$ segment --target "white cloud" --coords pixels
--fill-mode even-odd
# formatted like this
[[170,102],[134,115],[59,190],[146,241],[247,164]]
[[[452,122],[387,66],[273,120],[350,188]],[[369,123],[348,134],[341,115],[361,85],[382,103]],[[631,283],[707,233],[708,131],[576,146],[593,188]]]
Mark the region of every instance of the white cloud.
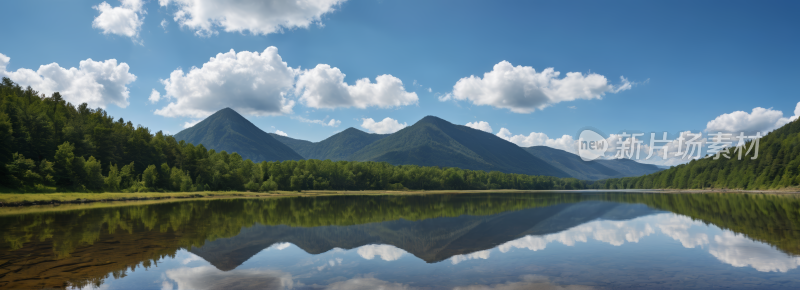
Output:
[[384,108],[415,104],[419,101],[416,93],[406,91],[401,80],[388,74],[378,76],[374,84],[368,78],[358,79],[354,85],[349,85],[344,82],[345,75],[337,68],[324,64],[318,64],[315,68],[303,71],[298,78],[295,93],[304,105],[314,108],[326,108],[349,107],[365,108],[374,106]]
[[686,216],[672,215],[656,225],[661,231],[661,232],[674,239],[680,241],[685,248],[690,248],[701,247],[710,243],[708,234],[702,231],[707,229],[705,224],[699,221],[696,221]]
[[184,265],[186,265],[192,262],[197,261],[202,261],[204,260],[200,257],[192,253],[188,252],[188,257],[182,260],[181,263]]
[[715,133],[720,132],[738,134],[743,131],[747,136],[752,136],[759,132],[763,135],[788,123],[797,119],[800,114],[800,102],[796,106],[793,117],[785,117],[782,111],[757,107],[753,109],[751,113],[740,111],[736,111],[731,113],[723,114],[713,120],[708,122],[705,131],[711,133]]
[[430,88],[428,88],[428,92],[431,93],[432,91],[432,89]]
[[537,132],[532,132],[528,135],[513,135],[507,128],[501,128],[499,132],[495,135],[501,138],[513,143],[521,147],[540,146],[546,146],[577,154],[577,141],[571,135],[564,135],[560,138],[554,139],[549,138],[546,134]]
[[184,123],[183,128],[188,128],[192,127],[202,121],[204,119],[198,119],[196,120],[195,120],[187,122]]
[[558,233],[540,236],[529,235],[515,240],[510,241],[498,246],[498,250],[503,253],[507,253],[514,248],[535,251],[544,250],[549,243],[558,242],[567,246],[574,246],[579,242],[586,243],[589,238],[616,246],[621,246],[626,242],[633,243],[637,243],[643,238],[656,232],[650,224],[652,221],[650,217],[641,217],[632,220],[624,221],[597,220],[580,225]]
[[786,272],[800,266],[800,257],[793,257],[781,252],[770,245],[752,240],[742,235],[733,233],[734,232],[726,231],[720,235],[715,235],[714,240],[715,244],[708,250],[712,255],[721,261],[729,264],[735,267],[744,267],[749,266],[761,272]]
[[287,114],[291,113],[295,102],[286,98],[293,86],[296,71],[283,62],[276,47],[269,47],[261,53],[245,51],[236,53],[233,49],[226,53],[220,53],[213,57],[200,68],[194,67],[187,73],[180,69],[173,71],[169,78],[161,81],[165,86],[165,97],[175,100],[157,111],[156,114],[170,117],[187,116],[200,118],[205,117],[222,108],[229,107],[241,113],[258,116]]
[[288,137],[288,134],[280,130],[276,130],[275,133],[275,134],[286,137],[287,135]]
[[5,71],[11,59],[0,52],[0,77],[7,77],[22,86],[29,86],[43,94],[48,95],[58,91],[64,99],[75,104],[88,103],[90,107],[98,107],[105,108],[111,104],[124,108],[128,105],[129,92],[127,85],[136,80],[136,76],[128,72],[130,68],[126,63],[118,64],[116,59],[111,59],[100,62],[87,59],[80,62],[79,68],[74,68],[65,69],[54,63],[40,66],[37,71],[21,68],[16,71]]
[[490,133],[494,133],[491,127],[488,122],[482,121],[477,121],[475,122],[470,122],[466,124],[466,126],[475,129],[483,131]]
[[161,98],[161,94],[157,91],[154,89],[152,89],[152,91],[148,99],[151,103],[155,103],[159,101]]
[[327,116],[326,118],[321,120],[313,119],[309,119],[299,116],[295,116],[291,118],[301,121],[305,123],[319,124],[320,125],[332,127],[337,127],[341,124],[340,120],[333,119],[327,120]]
[[380,256],[382,260],[389,261],[394,261],[402,257],[406,252],[403,250],[393,246],[389,245],[367,245],[360,247],[357,251],[358,255],[365,259],[370,260],[376,256]]
[[247,31],[255,35],[264,35],[272,33],[281,32],[285,29],[307,28],[314,23],[321,24],[321,16],[334,11],[336,6],[346,0],[307,0],[285,1],[242,0],[236,1],[212,0],[159,0],[160,6],[167,6],[174,3],[178,10],[174,13],[174,20],[184,27],[194,30],[198,36],[209,36],[217,33],[216,29],[221,28],[227,32],[243,32]]
[[165,32],[167,31],[168,23],[166,19],[162,19],[162,22],[161,20],[160,25]]
[[167,270],[165,273],[166,277],[174,281],[177,285],[179,290],[188,289],[198,290],[209,289],[230,289],[246,285],[251,288],[256,289],[293,289],[294,283],[291,274],[276,270],[252,269],[236,269],[224,272],[217,269],[212,266],[202,266],[193,268],[185,267]]
[[516,113],[530,113],[536,110],[544,108],[560,102],[582,99],[600,99],[607,93],[615,93],[630,89],[633,84],[622,76],[620,85],[616,86],[610,85],[606,77],[594,73],[584,74],[577,72],[568,72],[564,78],[559,78],[560,74],[551,67],[537,73],[532,67],[514,66],[506,61],[502,61],[493,67],[492,71],[485,73],[483,77],[472,76],[460,79],[455,85],[452,92],[439,97],[439,101],[456,100],[468,100],[476,105],[487,105],[495,107],[508,109]]
[[396,132],[406,127],[407,127],[407,123],[400,124],[397,120],[388,117],[379,122],[374,121],[372,118],[362,118],[363,121],[361,127],[367,129],[369,132],[381,134],[388,134]]
[[145,18],[142,15],[146,13],[143,9],[143,0],[121,0],[121,6],[113,7],[105,1],[98,5],[91,7],[101,13],[92,21],[92,27],[102,30],[103,34],[115,34],[130,37],[134,42],[138,42],[139,32]]
[[481,259],[485,260],[489,258],[490,256],[491,251],[489,250],[482,250],[484,251],[480,251],[468,254],[451,256],[453,257],[450,258],[452,264],[455,265],[460,263],[464,261],[476,259]]

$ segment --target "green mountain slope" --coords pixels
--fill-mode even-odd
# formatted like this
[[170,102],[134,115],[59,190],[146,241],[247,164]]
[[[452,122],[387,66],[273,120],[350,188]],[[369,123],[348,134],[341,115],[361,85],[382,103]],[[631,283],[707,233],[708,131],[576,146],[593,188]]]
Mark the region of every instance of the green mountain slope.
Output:
[[[713,188],[758,189],[773,189],[797,186],[800,182],[800,122],[794,121],[768,134],[759,140],[758,157],[754,160],[755,149],[748,154],[742,154],[742,160],[738,160],[738,152],[730,159],[722,157],[716,160],[710,158],[692,161],[686,164],[675,166],[669,169],[645,176],[630,178],[610,179],[596,183],[597,188],[665,188],[688,189]],[[752,142],[745,144],[744,153],[751,146]]]
[[303,157],[284,144],[260,129],[232,109],[226,108],[215,113],[199,123],[174,135],[177,140],[182,140],[194,144],[203,144],[206,148],[231,153],[236,152],[245,159],[249,159],[255,162],[287,160],[302,160]]
[[627,159],[613,159],[611,160],[595,160],[599,163],[620,173],[619,177],[625,177],[640,176],[657,172],[663,170],[656,165],[639,163],[633,160]]
[[[626,176],[598,162],[592,161],[583,161],[579,156],[562,150],[544,146],[532,146],[524,149],[524,150],[574,177],[583,180],[594,180]],[[639,174],[642,175],[650,172]]]
[[528,153],[523,149],[492,134],[464,126],[455,125],[439,118],[431,116],[427,116],[416,123],[369,145],[353,154],[349,159],[357,161],[382,161],[397,165],[404,164],[412,164],[424,166],[458,167],[465,169],[491,171],[495,170],[503,172],[564,177],[570,177],[567,173]]
[[357,151],[374,142],[384,138],[389,135],[367,133],[351,127],[328,138],[322,141],[315,143],[272,134],[273,137],[282,142],[297,152],[306,159],[315,159],[324,160],[329,159],[335,161],[344,160],[348,160],[351,155]]
[[309,141],[297,139],[279,135],[274,133],[267,133],[272,137],[287,146],[306,159],[313,159],[306,156],[307,152],[314,147],[315,143]]

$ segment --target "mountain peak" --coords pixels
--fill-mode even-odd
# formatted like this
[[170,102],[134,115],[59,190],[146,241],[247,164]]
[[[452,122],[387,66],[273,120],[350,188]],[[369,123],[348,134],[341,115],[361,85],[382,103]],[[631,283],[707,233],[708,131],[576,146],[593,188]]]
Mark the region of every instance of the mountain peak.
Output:
[[438,117],[430,115],[426,116],[416,123],[429,123],[438,125],[439,124],[453,124],[451,123]]
[[255,162],[286,160],[303,160],[302,156],[283,143],[277,140],[253,124],[239,113],[230,108],[225,108],[216,112],[207,118],[193,126],[182,131],[175,135],[176,140],[182,140],[196,145],[203,144],[206,148],[231,153],[236,152],[245,159],[250,159]]

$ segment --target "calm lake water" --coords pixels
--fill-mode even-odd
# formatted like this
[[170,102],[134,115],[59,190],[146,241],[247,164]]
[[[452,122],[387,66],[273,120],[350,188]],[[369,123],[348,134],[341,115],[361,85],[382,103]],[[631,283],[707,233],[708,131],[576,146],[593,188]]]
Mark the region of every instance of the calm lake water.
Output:
[[19,214],[0,207],[0,288],[201,289],[676,289],[800,289],[800,198],[788,196],[726,194],[586,193],[475,194],[400,196],[351,196],[191,201]]

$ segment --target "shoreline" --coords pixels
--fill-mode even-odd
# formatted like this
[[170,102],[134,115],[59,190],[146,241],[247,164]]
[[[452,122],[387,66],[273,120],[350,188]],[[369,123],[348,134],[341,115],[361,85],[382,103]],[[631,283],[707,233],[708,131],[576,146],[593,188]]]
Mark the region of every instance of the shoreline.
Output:
[[617,189],[613,190],[597,189],[573,190],[524,190],[507,189],[503,190],[420,190],[395,191],[387,190],[350,191],[332,190],[311,190],[298,192],[293,191],[259,192],[179,192],[117,193],[32,193],[28,194],[10,193],[0,193],[0,209],[48,205],[54,206],[65,205],[81,205],[93,203],[123,203],[127,204],[148,201],[172,202],[188,200],[212,199],[251,198],[309,197],[322,196],[369,195],[409,195],[444,194],[495,193],[576,192],[639,192],[685,194],[715,193],[756,194],[800,195],[800,189],[763,190],[699,189],[686,190],[668,189]]

